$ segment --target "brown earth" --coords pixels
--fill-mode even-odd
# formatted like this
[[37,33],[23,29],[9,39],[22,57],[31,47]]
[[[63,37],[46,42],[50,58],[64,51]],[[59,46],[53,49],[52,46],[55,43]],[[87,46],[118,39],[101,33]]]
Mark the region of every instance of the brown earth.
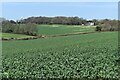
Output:
[[[68,34],[55,35],[49,36],[43,36],[31,37],[18,39],[12,38],[1,38],[0,40],[5,41],[10,41],[21,40],[25,40],[38,39],[42,38],[55,37],[65,36],[76,35],[86,34],[95,33],[99,33],[96,31],[92,31],[94,32],[86,32],[80,33]],[[100,31],[103,32],[107,32],[105,31]]]

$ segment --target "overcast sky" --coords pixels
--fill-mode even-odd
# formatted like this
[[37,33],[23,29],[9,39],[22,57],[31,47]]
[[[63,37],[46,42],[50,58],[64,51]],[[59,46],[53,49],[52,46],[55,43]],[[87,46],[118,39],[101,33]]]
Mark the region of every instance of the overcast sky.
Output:
[[105,18],[110,19],[118,19],[118,3],[116,2],[6,2],[2,4],[2,16],[7,19],[17,20],[21,18],[21,17],[25,18],[33,16],[46,16],[50,17],[59,16],[76,16],[81,17],[87,19],[107,19]]

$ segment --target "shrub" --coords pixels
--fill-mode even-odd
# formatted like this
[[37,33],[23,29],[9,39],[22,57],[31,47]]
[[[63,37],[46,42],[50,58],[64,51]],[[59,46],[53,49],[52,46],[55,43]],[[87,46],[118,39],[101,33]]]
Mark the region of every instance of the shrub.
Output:
[[106,20],[108,21],[103,21],[96,27],[96,31],[118,31],[118,21],[116,20]]
[[101,26],[97,26],[96,29],[96,31],[101,31]]
[[21,24],[14,24],[8,21],[3,21],[2,24],[2,32],[9,33],[14,33],[23,34],[35,36],[39,34],[38,33],[37,25],[33,23]]

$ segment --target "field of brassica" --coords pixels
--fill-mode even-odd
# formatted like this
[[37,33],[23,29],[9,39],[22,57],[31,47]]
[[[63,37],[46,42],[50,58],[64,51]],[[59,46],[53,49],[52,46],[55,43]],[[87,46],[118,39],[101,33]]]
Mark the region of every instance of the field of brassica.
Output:
[[119,79],[118,70],[119,72],[119,67],[117,62],[119,57],[117,52],[118,48],[118,39],[117,32],[99,32],[101,33],[87,34],[81,35],[67,36],[59,37],[45,38],[33,40],[29,40],[23,41],[25,40],[17,41],[2,41],[3,45],[3,50],[2,48],[3,56],[3,68],[2,75],[3,73],[3,78],[35,78],[82,78],[89,78],[93,79],[100,78],[104,78]]

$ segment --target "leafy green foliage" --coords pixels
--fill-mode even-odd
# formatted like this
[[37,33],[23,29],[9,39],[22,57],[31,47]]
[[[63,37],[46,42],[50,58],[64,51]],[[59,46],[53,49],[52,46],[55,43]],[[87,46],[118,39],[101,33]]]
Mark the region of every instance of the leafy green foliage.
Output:
[[82,35],[66,36],[62,37],[46,38],[33,40],[23,41],[3,41],[3,71],[2,69],[3,78],[51,78],[92,78],[90,79],[99,78],[106,78],[119,79],[118,73],[119,67],[116,62],[117,61],[119,57],[117,53],[117,32],[103,32],[101,33],[88,34]]

